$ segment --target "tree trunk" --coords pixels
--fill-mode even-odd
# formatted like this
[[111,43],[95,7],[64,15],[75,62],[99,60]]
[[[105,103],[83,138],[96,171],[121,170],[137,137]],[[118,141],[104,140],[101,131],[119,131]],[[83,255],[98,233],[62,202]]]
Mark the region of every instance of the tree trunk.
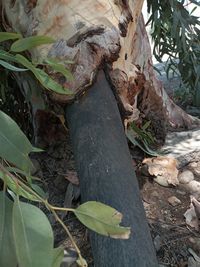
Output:
[[[73,90],[76,96],[85,92],[91,85],[94,81],[99,67],[103,65],[105,66],[112,87],[118,100],[123,115],[123,119],[127,122],[136,121],[145,115],[151,120],[158,138],[164,140],[167,125],[174,127],[190,128],[199,122],[187,114],[173,103],[164,90],[161,83],[157,80],[152,66],[151,53],[149,42],[141,12],[143,1],[140,0],[112,1],[103,0],[96,2],[89,0],[81,2],[77,0],[65,1],[44,0],[26,1],[19,0],[13,1],[2,0],[3,10],[3,22],[4,28],[8,31],[14,31],[21,32],[24,36],[37,35],[45,35],[52,36],[57,42],[53,45],[47,45],[31,50],[31,57],[35,60],[40,60],[46,56],[55,57],[61,61],[68,60],[74,61],[70,68],[74,76],[74,81],[60,80],[60,76],[54,73],[54,78],[64,86]],[[52,93],[48,94],[53,101],[64,103],[68,103],[73,97],[65,96]]]

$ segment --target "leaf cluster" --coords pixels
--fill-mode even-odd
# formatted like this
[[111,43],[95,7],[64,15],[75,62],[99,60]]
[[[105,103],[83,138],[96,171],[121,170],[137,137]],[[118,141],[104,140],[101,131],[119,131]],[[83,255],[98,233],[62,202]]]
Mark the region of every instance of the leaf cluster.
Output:
[[[154,43],[153,53],[156,59],[161,63],[163,55],[168,55],[167,74],[168,76],[170,71],[180,73],[183,82],[190,90],[193,95],[194,103],[198,106],[200,106],[200,31],[199,27],[200,23],[199,17],[193,16],[187,9],[187,2],[184,0],[180,1],[176,0],[147,0],[148,8],[148,12],[151,13],[150,17],[147,23],[151,23],[151,33]],[[192,0],[189,1],[197,6],[193,9],[200,5],[199,1]]]
[[52,58],[46,59],[39,63],[37,62],[32,62],[26,57],[20,53],[26,52],[38,46],[46,44],[51,44],[55,42],[52,38],[45,36],[34,36],[23,38],[19,33],[0,32],[0,42],[10,41],[17,40],[12,43],[9,51],[5,51],[0,45],[0,65],[8,70],[16,72],[20,72],[31,71],[32,73],[45,89],[53,91],[59,94],[69,95],[73,93],[67,88],[63,88],[61,85],[51,78],[49,74],[43,70],[40,66],[47,65],[51,72],[56,72],[61,74],[67,79],[73,79],[71,73],[67,70],[65,65],[57,60]]
[[151,122],[152,121],[146,121],[143,126],[139,127],[134,123],[136,122],[132,122],[126,131],[126,135],[129,140],[133,145],[137,146],[143,151],[147,154],[151,156],[158,156],[158,153],[151,149],[150,146],[150,145],[154,143],[155,141],[149,129]]

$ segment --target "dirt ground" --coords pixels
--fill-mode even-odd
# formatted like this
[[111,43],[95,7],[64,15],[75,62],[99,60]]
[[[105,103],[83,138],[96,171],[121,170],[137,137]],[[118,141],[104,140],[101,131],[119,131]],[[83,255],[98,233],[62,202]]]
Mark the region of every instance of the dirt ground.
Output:
[[[164,187],[154,182],[152,178],[142,176],[138,167],[141,165],[142,153],[138,151],[138,155],[133,160],[137,174],[139,184],[144,205],[152,236],[160,266],[183,267],[193,267],[199,265],[188,265],[188,259],[192,256],[190,251],[194,251],[196,255],[200,255],[200,236],[198,232],[186,225],[184,217],[184,214],[190,205],[190,196],[187,192],[176,187]],[[75,207],[79,205],[80,199],[78,180],[75,170],[75,165],[68,133],[66,132],[68,138],[54,142],[43,153],[35,155],[33,162],[36,167],[36,171],[35,175],[41,177],[44,182],[44,186],[49,195],[49,202],[54,205],[69,207]],[[72,214],[61,214],[63,220],[69,228],[88,263],[92,266],[92,258],[87,230],[76,219]],[[44,210],[48,216],[54,229],[55,239],[56,245],[64,245],[68,254],[66,258],[67,263],[62,267],[71,266],[75,266],[76,254],[70,241],[59,224],[55,221],[53,216]],[[169,198],[174,196],[180,201],[174,205],[169,203]],[[137,155],[131,151],[133,155]]]

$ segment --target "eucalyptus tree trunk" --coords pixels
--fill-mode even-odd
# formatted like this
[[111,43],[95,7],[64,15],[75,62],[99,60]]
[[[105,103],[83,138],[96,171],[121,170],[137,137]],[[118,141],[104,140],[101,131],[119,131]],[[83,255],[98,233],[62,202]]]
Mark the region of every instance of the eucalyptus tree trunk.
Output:
[[[164,141],[167,124],[176,127],[191,127],[198,122],[174,104],[164,90],[161,83],[157,80],[153,69],[149,42],[141,12],[143,4],[143,0],[101,0],[97,1],[89,0],[80,1],[76,0],[61,1],[51,0],[2,0],[3,25],[6,31],[21,32],[23,36],[44,35],[53,37],[56,42],[52,45],[45,45],[30,51],[32,60],[40,61],[44,58],[49,57],[58,59],[64,63],[68,60],[73,61],[70,69],[75,79],[71,81],[61,78],[59,73],[48,73],[65,88],[69,88],[74,92],[73,96],[45,92],[47,98],[56,103],[67,105],[66,116],[68,120],[79,174],[81,182],[81,192],[84,200],[98,200],[114,206],[125,214],[124,223],[130,225],[133,229],[133,233],[129,241],[111,241],[93,234],[91,238],[94,256],[95,266],[156,267],[157,263],[139,194],[139,191],[122,129],[120,118],[109,89],[111,87],[115,96],[125,126],[132,121],[140,121],[145,117],[151,120],[157,139]],[[76,99],[75,103],[70,106],[67,104],[72,103]],[[98,74],[101,68],[104,73]]]
[[[70,67],[75,79],[71,82],[64,80],[60,81],[59,76],[54,74],[54,79],[57,79],[65,87],[69,87],[77,96],[84,92],[94,83],[99,67],[104,69],[121,108],[121,113],[126,121],[136,121],[144,115],[152,120],[156,133],[166,133],[165,125],[169,124],[173,127],[177,127],[190,128],[195,122],[194,118],[188,115],[175,105],[165,92],[161,82],[158,81],[153,70],[150,45],[141,13],[143,2],[139,0],[125,1],[120,0],[114,1],[103,0],[95,2],[91,0],[81,1],[76,0],[66,1],[42,0],[26,1],[18,0],[12,1],[2,0],[3,10],[3,25],[6,30],[20,32],[25,36],[40,35],[47,35],[53,37],[56,41],[54,45],[47,45],[31,51],[32,59],[37,60],[47,57],[55,57],[62,61],[67,60],[71,60],[75,63]],[[68,103],[73,97],[57,95],[51,92],[50,96],[53,101],[64,103]]]

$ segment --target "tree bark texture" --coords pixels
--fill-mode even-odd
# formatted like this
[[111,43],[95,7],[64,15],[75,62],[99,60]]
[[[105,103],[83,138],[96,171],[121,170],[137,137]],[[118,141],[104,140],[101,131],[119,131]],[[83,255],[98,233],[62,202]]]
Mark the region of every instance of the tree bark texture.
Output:
[[51,73],[52,77],[65,87],[70,89],[76,94],[73,96],[65,96],[52,93],[48,94],[55,102],[66,103],[85,92],[94,82],[98,69],[104,66],[111,85],[122,109],[126,123],[141,120],[145,116],[152,121],[153,126],[158,138],[164,140],[166,128],[166,124],[176,127],[190,128],[200,122],[188,115],[173,103],[166,93],[161,84],[156,78],[152,65],[150,45],[141,13],[143,1],[139,0],[132,0],[120,1],[108,0],[94,1],[88,0],[84,1],[72,0],[65,1],[45,0],[31,0],[27,1],[17,0],[2,0],[3,26],[8,31],[14,31],[21,32],[24,36],[39,35],[47,35],[52,37],[57,41],[52,45],[47,45],[31,50],[31,58],[35,60],[40,60],[46,56],[56,58],[63,62],[66,60],[71,60],[75,63],[69,67],[74,77],[73,81],[66,80],[57,73]]
[[70,106],[68,106],[66,114],[69,125],[77,169],[80,178],[81,196],[83,201],[95,200],[110,205],[120,211],[124,215],[123,220],[123,225],[131,227],[131,236],[129,240],[118,240],[100,236],[92,231],[90,234],[95,267],[129,267],[133,266],[142,267],[154,267],[158,266],[141,199],[138,185],[124,132],[122,123],[115,99],[111,91],[102,71],[98,75],[97,80],[94,84],[81,99]]

